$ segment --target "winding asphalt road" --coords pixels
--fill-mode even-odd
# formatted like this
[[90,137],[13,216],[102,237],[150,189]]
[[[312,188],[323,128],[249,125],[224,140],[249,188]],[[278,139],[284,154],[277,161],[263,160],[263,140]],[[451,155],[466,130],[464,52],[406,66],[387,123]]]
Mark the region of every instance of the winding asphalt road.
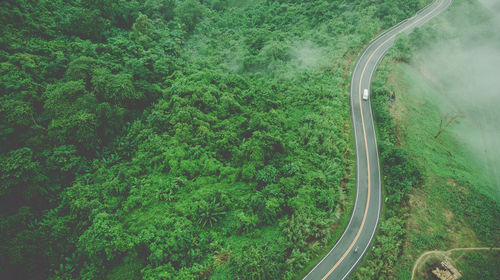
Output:
[[[361,96],[364,89],[370,89],[372,77],[379,63],[394,42],[397,35],[404,32],[409,33],[415,28],[420,26],[447,9],[453,0],[437,0],[421,10],[414,16],[400,23],[389,30],[383,33],[371,42],[359,59],[352,74],[351,87],[351,111],[354,131],[357,161],[357,190],[355,203],[349,223],[341,237],[327,255],[306,275],[305,280],[327,279],[334,280],[346,279],[357,267],[369,248],[377,229],[382,203],[382,193],[376,135],[370,101],[362,100]],[[355,248],[359,249],[355,253]]]

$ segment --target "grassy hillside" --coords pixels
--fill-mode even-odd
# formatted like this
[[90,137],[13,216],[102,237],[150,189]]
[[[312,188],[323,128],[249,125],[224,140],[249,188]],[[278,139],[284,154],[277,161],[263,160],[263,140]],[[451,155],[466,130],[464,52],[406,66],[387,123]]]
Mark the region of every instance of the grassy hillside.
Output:
[[[500,58],[497,16],[476,1],[457,0],[445,14],[409,36],[401,36],[387,59],[383,61],[374,79],[373,95],[383,162],[385,142],[404,151],[402,158],[420,175],[420,179],[411,181],[400,191],[409,195],[397,203],[386,201],[383,225],[394,219],[390,214],[395,211],[400,213],[398,232],[400,239],[392,241],[393,237],[381,226],[375,243],[383,255],[390,254],[394,256],[393,269],[381,272],[385,278],[410,279],[414,262],[422,253],[432,250],[446,251],[458,247],[500,247],[500,213],[498,175],[498,157],[493,156],[499,152],[496,135],[500,131],[497,120],[500,115],[496,108],[499,104],[498,93],[499,83],[496,69]],[[499,265],[498,252],[482,251],[450,253],[449,258],[463,273],[464,279],[497,279]],[[429,268],[443,259],[433,257],[417,268],[416,279],[434,279]],[[358,273],[358,278],[381,263],[375,249]],[[385,180],[386,194],[395,185]],[[384,165],[384,179],[393,174]]]
[[281,1],[73,0],[39,1],[24,0],[0,2],[0,246],[0,278],[4,279],[288,279],[296,277],[315,261],[340,233],[347,219],[353,192],[352,145],[348,100],[349,70],[355,55],[377,32],[414,13],[425,1]]

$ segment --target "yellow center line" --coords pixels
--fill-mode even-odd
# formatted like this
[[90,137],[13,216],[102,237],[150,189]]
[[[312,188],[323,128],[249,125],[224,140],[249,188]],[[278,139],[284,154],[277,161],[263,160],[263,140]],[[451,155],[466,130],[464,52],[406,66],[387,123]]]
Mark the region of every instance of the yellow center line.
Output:
[[327,279],[330,275],[340,264],[345,258],[352,249],[359,238],[365,224],[367,216],[370,203],[371,186],[370,165],[365,125],[362,106],[361,93],[361,83],[363,79],[365,72],[369,63],[375,54],[381,47],[401,33],[423,20],[439,8],[440,8],[445,1],[442,1],[439,5],[422,18],[418,20],[404,28],[400,31],[391,36],[377,47],[370,56],[367,61],[363,68],[359,82],[358,95],[359,100],[363,133],[365,144],[366,157],[367,163],[368,177],[368,189],[366,206],[360,228],[357,233],[353,241],[343,255],[337,262],[322,279],[323,280]]

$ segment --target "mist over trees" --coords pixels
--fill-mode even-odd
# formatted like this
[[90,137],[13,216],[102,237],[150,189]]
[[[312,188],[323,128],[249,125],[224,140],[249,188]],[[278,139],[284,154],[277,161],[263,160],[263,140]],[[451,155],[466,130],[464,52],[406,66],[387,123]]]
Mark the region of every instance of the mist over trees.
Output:
[[330,234],[343,212],[348,172],[352,172],[348,98],[349,58],[380,29],[412,14],[417,8],[415,1],[381,1],[359,1],[311,2],[297,1],[91,0],[0,1],[0,250],[0,279],[223,279],[232,278],[267,279],[292,278],[304,268],[330,240]]

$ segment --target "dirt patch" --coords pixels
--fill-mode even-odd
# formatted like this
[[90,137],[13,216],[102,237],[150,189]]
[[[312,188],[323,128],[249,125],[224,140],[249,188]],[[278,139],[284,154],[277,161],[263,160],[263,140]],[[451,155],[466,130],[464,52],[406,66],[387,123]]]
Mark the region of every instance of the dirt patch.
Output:
[[421,192],[416,190],[411,194],[409,202],[411,209],[424,209],[424,207],[427,207],[427,203],[425,199],[425,194],[424,194]]
[[[419,191],[414,191],[410,196],[409,200],[409,204],[410,214],[406,222],[406,227],[410,232],[414,232],[414,234],[419,234],[424,233],[429,234],[432,229],[427,227],[423,227],[421,226],[429,224],[429,219],[427,214],[429,207],[428,203],[425,199],[425,194]],[[411,238],[407,238],[405,248],[410,248],[413,246],[412,243]]]
[[407,125],[405,121],[408,110],[407,109],[402,102],[398,101],[398,99],[395,99],[389,109],[390,113],[394,118],[396,133],[397,144],[401,145],[403,144],[402,140],[401,135],[405,135],[406,132],[405,132]]
[[414,214],[418,214],[422,211],[426,209],[427,209],[428,205],[427,201],[425,199],[425,195],[420,192],[415,191],[414,193],[410,195],[409,203],[410,207],[410,210],[412,214],[412,218],[416,218]]
[[338,227],[338,223],[334,223],[336,224],[332,224],[330,227],[330,233],[335,231]]
[[449,223],[453,220],[452,219],[454,216],[453,212],[451,212],[451,211],[447,209],[443,209],[442,213],[445,218],[447,223]]
[[[428,251],[423,253],[415,262],[412,271],[412,275],[411,279],[414,279],[415,276],[423,276],[426,274],[418,269],[424,265],[426,261],[433,257],[437,257],[444,260],[453,261],[451,253],[459,251],[464,251],[462,252],[471,251],[481,251],[496,250],[494,251],[500,250],[500,248],[482,247],[475,248],[455,248],[450,250],[444,251]],[[423,277],[426,278],[428,277]]]
[[219,265],[222,265],[228,262],[231,256],[231,251],[226,249],[222,249],[220,250],[215,252],[214,259]]
[[475,246],[481,244],[481,243],[478,239],[475,232],[469,227],[464,224],[465,223],[455,221],[454,223],[455,231],[452,231],[448,233],[448,237],[449,241],[451,247],[470,246]]
[[462,185],[464,186],[460,186],[460,192],[467,194],[470,194],[471,193],[470,186],[466,185]]
[[395,93],[404,93],[407,87],[403,83],[404,79],[400,75],[399,71],[393,67],[393,70],[389,73],[387,85],[388,85],[392,102],[389,108],[389,113],[393,116],[396,130],[397,143],[401,145],[402,143],[400,135],[405,135],[405,131],[408,126],[407,119],[408,109],[405,105],[401,100],[401,96]]
[[454,179],[452,178],[451,178],[445,183],[448,185],[450,185],[456,187],[458,185]]

